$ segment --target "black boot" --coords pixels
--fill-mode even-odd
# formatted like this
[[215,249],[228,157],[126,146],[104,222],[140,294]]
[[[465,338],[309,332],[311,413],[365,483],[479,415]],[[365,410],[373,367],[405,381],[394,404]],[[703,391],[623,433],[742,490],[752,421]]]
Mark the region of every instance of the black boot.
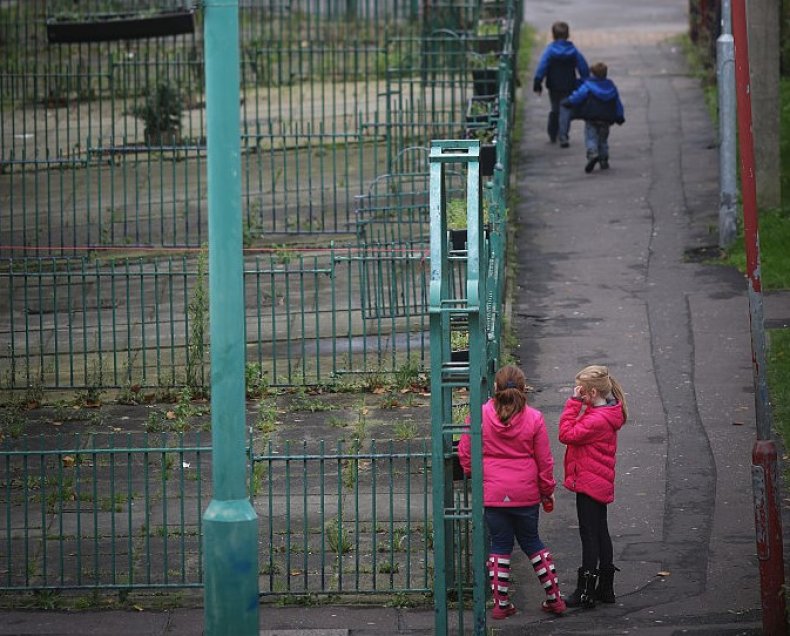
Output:
[[578,572],[577,587],[570,596],[565,598],[566,607],[582,607],[586,609],[590,609],[595,607],[595,588],[597,576],[596,572],[588,570],[584,568],[579,568]]
[[610,565],[600,566],[598,584],[595,591],[595,600],[605,603],[616,603],[616,598],[613,587],[614,573],[620,569],[610,563]]

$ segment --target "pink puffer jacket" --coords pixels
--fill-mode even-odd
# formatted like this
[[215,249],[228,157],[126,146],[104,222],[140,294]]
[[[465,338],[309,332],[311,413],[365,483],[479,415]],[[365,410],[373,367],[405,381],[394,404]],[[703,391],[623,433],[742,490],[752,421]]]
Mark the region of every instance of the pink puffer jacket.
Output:
[[606,504],[614,502],[614,490],[617,443],[617,434],[624,424],[624,418],[621,404],[607,405],[587,408],[581,413],[583,404],[579,399],[569,398],[566,403],[560,419],[559,428],[559,440],[567,446],[564,461],[565,476],[564,486],[573,492],[586,494],[597,501]]
[[[543,416],[540,411],[528,406],[504,425],[498,419],[493,400],[489,400],[482,408],[482,440],[484,505],[488,507],[515,507],[536,505],[544,497],[552,495],[556,485],[553,475],[554,462]],[[461,465],[467,475],[471,474],[471,437],[465,433],[459,441],[458,452]]]

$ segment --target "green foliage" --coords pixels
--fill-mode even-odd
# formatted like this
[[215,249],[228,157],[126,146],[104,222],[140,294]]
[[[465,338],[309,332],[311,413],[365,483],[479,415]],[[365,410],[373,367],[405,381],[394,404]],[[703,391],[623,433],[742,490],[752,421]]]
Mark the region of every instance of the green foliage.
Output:
[[336,406],[320,399],[313,395],[309,395],[302,387],[295,392],[293,397],[290,402],[289,407],[292,412],[304,411],[313,413],[336,410]]
[[409,420],[399,421],[394,425],[393,435],[394,439],[403,441],[417,438],[419,432],[419,428],[416,422]]
[[256,425],[256,429],[268,437],[272,433],[276,430],[277,420],[276,422],[277,410],[275,400],[270,399],[268,400],[262,400],[259,405],[259,411]]
[[462,198],[448,200],[446,211],[447,217],[447,227],[454,230],[466,228],[467,223],[466,200]]
[[153,90],[149,90],[142,104],[139,104],[132,109],[132,114],[142,120],[146,130],[152,133],[157,132],[172,132],[178,130],[181,125],[181,118],[184,108],[184,98],[177,89],[166,83],[159,83]]
[[[782,168],[781,175],[782,206],[786,210],[790,210],[790,78],[783,78],[780,83],[781,122],[780,129],[780,142],[781,164]],[[790,38],[784,45],[790,48]]]
[[498,68],[499,62],[499,54],[492,52],[482,54],[471,52],[469,58],[470,68],[476,69],[491,68]]
[[[760,211],[759,222],[761,277],[763,289],[768,290],[785,289],[790,288],[790,252],[786,249],[790,242],[790,217],[787,212],[779,210]],[[741,229],[739,237],[726,255],[726,262],[737,267],[741,272],[746,272],[746,255]]]
[[427,385],[427,378],[419,362],[412,358],[410,358],[398,368],[395,373],[394,380],[395,388],[399,390],[411,389],[416,387],[425,388]]
[[715,67],[711,66],[707,49],[693,43],[687,34],[677,37],[677,43],[681,48],[694,76],[699,80],[702,87],[706,106],[709,114],[714,122],[717,122],[718,114],[716,76]]
[[269,383],[264,371],[259,363],[247,363],[245,366],[245,390],[247,399],[258,399],[267,394],[269,389]]
[[338,519],[334,518],[326,523],[324,527],[324,534],[325,532],[327,546],[329,550],[338,554],[344,554],[349,553],[352,549],[353,545],[348,535],[343,529]]
[[502,24],[500,20],[489,20],[485,21],[480,21],[477,26],[476,31],[477,35],[484,36],[499,35],[502,31]]
[[8,436],[14,439],[19,438],[24,431],[26,424],[26,419],[24,415],[23,410],[20,404],[14,403],[0,410],[0,441],[3,437]]
[[768,331],[768,353],[767,376],[771,397],[774,418],[776,426],[786,443],[790,438],[790,331],[782,328]]
[[208,328],[209,310],[209,303],[207,281],[208,251],[206,247],[201,250],[197,263],[197,275],[188,309],[188,315],[190,323],[190,331],[188,341],[186,371],[186,383],[195,396],[203,396],[205,392],[203,380],[204,360],[206,352],[205,339]]

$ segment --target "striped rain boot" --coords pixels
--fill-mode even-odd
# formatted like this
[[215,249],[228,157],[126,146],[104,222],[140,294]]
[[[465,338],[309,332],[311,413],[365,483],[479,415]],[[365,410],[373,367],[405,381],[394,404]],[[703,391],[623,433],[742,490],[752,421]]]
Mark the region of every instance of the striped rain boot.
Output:
[[516,613],[516,609],[510,601],[508,596],[510,571],[510,555],[490,554],[488,561],[488,565],[489,579],[491,586],[494,603],[492,614],[492,618],[497,620],[506,618]]
[[545,548],[529,557],[534,570],[537,575],[546,595],[546,600],[542,602],[541,608],[543,611],[559,615],[565,611],[566,605],[561,596],[554,564],[553,559],[549,551]]

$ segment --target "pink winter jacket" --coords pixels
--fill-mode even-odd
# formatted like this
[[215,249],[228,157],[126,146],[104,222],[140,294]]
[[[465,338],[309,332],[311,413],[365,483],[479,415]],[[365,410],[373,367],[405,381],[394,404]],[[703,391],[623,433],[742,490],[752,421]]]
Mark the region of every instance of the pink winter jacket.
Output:
[[[484,505],[488,507],[516,507],[536,505],[544,497],[552,495],[556,485],[553,475],[554,462],[543,416],[540,411],[528,406],[512,417],[505,426],[498,419],[493,400],[489,400],[482,408],[482,440]],[[467,475],[471,474],[471,439],[469,434],[463,434],[459,442],[458,453],[460,464]]]
[[567,446],[564,461],[565,478],[564,486],[573,492],[586,494],[595,500],[604,504],[614,502],[614,490],[617,441],[617,434],[625,422],[621,404],[608,405],[586,408],[581,414],[583,402],[577,399],[571,398],[566,401],[559,423],[559,440]]

